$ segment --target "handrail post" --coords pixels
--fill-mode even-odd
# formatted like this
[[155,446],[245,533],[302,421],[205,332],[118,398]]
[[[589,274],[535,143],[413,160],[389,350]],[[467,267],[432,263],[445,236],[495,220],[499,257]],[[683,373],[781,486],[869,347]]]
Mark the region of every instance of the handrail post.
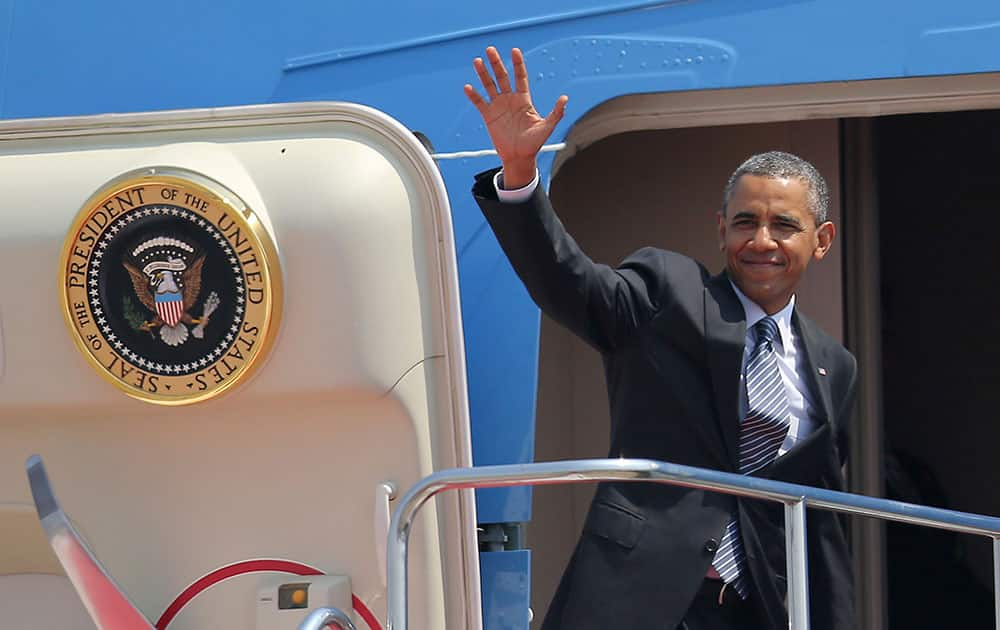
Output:
[[995,619],[995,626],[996,630],[1000,630],[1000,537],[993,536],[994,563],[994,597]]
[[400,515],[403,511],[397,508],[392,517],[388,536],[386,557],[387,567],[387,592],[391,595],[388,599],[387,606],[387,617],[386,630],[406,630],[408,617],[408,544],[409,524],[405,523],[400,527]]
[[805,498],[796,501],[785,503],[786,560],[788,577],[787,590],[788,598],[789,630],[809,630],[808,564],[806,541],[806,509]]

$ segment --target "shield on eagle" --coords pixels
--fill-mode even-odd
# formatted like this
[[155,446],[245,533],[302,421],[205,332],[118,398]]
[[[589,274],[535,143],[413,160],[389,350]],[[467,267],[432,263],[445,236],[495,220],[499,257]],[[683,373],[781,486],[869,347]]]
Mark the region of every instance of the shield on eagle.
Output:
[[158,293],[154,296],[157,313],[166,324],[171,327],[176,326],[181,319],[184,312],[183,297],[179,292],[166,292],[164,293]]

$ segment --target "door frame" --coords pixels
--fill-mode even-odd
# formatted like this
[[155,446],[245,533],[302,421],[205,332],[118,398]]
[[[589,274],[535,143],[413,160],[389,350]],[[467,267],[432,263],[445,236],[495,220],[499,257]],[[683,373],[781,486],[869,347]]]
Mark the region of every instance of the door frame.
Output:
[[[850,492],[884,497],[882,462],[884,434],[882,388],[879,219],[872,118],[881,116],[1000,108],[1000,73],[973,74],[629,95],[614,98],[594,108],[575,123],[565,138],[566,147],[555,156],[551,177],[578,152],[605,137],[632,131],[781,122],[811,119],[841,119],[841,172],[843,208],[842,217],[845,253],[843,260],[845,345],[855,354],[860,366],[855,428],[851,435],[851,457],[847,473]],[[884,523],[871,519],[853,519],[850,532],[856,583],[858,627],[881,630],[887,627],[885,546]]]

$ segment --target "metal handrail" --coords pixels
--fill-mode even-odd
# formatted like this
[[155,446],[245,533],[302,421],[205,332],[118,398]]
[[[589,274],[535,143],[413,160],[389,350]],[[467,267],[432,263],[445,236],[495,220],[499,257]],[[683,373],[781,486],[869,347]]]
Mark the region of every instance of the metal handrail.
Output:
[[703,489],[728,494],[778,502],[785,505],[786,560],[789,579],[788,586],[789,629],[809,630],[809,608],[807,582],[806,507],[810,507],[966,533],[988,536],[993,539],[996,629],[1000,630],[1000,518],[942,509],[699,468],[644,459],[591,459],[528,464],[478,467],[439,471],[422,479],[401,498],[392,516],[387,551],[387,589],[388,609],[387,630],[407,630],[408,608],[407,557],[409,535],[417,512],[430,498],[443,491],[453,489],[584,483],[603,481],[641,481]]

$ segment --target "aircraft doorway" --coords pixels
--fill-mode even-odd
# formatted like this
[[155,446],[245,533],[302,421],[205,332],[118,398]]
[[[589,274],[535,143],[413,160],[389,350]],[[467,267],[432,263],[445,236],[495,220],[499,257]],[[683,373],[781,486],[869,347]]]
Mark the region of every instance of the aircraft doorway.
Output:
[[[812,161],[827,178],[832,194],[831,210],[840,230],[832,255],[811,268],[798,298],[800,307],[832,335],[845,341],[869,372],[868,393],[855,428],[850,484],[853,491],[879,494],[885,480],[885,496],[972,512],[1000,515],[1000,497],[989,491],[1000,483],[1000,467],[995,465],[1000,429],[990,419],[1000,400],[1000,321],[990,315],[1000,307],[1000,292],[992,287],[993,219],[1000,207],[1000,111],[979,111],[630,131],[600,139],[563,162],[549,189],[558,215],[592,258],[613,265],[638,247],[651,244],[691,255],[714,273],[723,267],[716,243],[715,218],[726,178],[747,155],[772,148],[794,152]],[[987,540],[892,524],[883,530],[867,519],[852,519],[852,547],[857,557],[860,626],[873,630],[932,627],[982,628],[992,625],[992,553]],[[535,460],[606,456],[609,424],[600,355],[543,316],[541,327]],[[537,629],[577,538],[593,487],[535,488],[532,520],[525,533],[532,552],[532,601]],[[876,352],[863,359],[856,312],[868,311]],[[857,140],[863,135],[864,159],[858,159]],[[870,293],[857,289],[859,279],[871,283]],[[858,204],[859,186],[870,199]],[[952,623],[930,623],[941,615]]]
[[[881,271],[882,365],[886,495],[892,498],[975,513],[1000,515],[1000,498],[994,490],[1000,483],[1000,426],[995,420],[1000,403],[1000,295],[994,283],[997,273],[996,221],[1000,213],[1000,110],[895,116],[876,119],[873,125]],[[993,627],[992,550],[989,540],[981,537],[893,524],[885,526],[889,629],[928,627],[985,628]]]

